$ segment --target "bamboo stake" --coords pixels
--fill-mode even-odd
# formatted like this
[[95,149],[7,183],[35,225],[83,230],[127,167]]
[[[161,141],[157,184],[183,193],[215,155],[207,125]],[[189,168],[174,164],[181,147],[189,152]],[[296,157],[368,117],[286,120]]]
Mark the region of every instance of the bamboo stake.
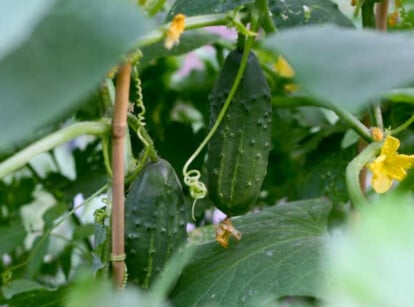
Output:
[[376,29],[380,31],[386,31],[387,27],[387,17],[389,4],[389,0],[383,0],[383,1],[377,4],[376,7]]
[[114,112],[113,116],[112,141],[112,169],[113,173],[112,184],[112,253],[111,257],[113,274],[113,279],[114,285],[118,288],[122,287],[124,282],[125,268],[124,228],[124,171],[124,139],[126,134],[127,124],[127,114],[129,99],[130,79],[131,67],[128,62],[120,67],[116,83],[116,92]]

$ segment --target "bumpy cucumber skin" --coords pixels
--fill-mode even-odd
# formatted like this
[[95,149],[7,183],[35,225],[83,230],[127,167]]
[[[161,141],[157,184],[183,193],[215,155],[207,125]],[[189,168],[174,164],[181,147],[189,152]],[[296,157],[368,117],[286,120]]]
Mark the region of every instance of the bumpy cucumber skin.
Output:
[[[250,52],[245,72],[233,99],[217,131],[209,142],[207,166],[208,180],[208,191],[210,199],[214,202],[217,207],[229,216],[235,216],[248,212],[255,203],[260,192],[261,186],[267,171],[268,156],[271,148],[271,128],[272,112],[270,91],[257,58],[254,53]],[[211,109],[210,128],[212,127],[228,95],[240,65],[243,51],[234,50],[227,57],[221,72],[210,96]]]
[[185,202],[181,184],[172,166],[166,161],[161,159],[157,162],[146,165],[133,183],[130,191],[126,198],[125,207],[126,261],[128,272],[128,280],[147,288],[153,279],[162,269],[167,260],[175,250],[186,238],[186,225]]

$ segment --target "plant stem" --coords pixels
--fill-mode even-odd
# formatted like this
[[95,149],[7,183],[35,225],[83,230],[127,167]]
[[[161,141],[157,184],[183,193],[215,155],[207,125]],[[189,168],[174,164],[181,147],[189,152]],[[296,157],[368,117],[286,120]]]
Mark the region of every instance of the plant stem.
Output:
[[289,107],[312,106],[325,108],[331,110],[336,113],[338,117],[342,119],[345,122],[356,132],[364,139],[369,142],[372,141],[371,135],[369,129],[364,125],[351,113],[345,109],[337,105],[318,101],[305,97],[296,96],[294,97],[277,96],[272,98],[272,104],[278,107]]
[[[210,15],[202,15],[191,17],[187,17],[185,20],[185,30],[189,30],[194,29],[201,28],[209,26],[226,25],[228,24],[229,20],[228,14],[214,14]],[[158,29],[154,31],[143,37],[138,41],[137,48],[141,48],[149,45],[154,44],[162,40],[165,36],[166,31],[170,28],[171,22],[170,22],[163,25]]]
[[112,171],[113,175],[112,180],[112,256],[113,280],[116,287],[121,288],[124,282],[125,269],[124,228],[124,176],[125,172],[124,167],[124,139],[126,134],[127,124],[127,115],[129,99],[131,65],[128,62],[120,67],[116,82],[116,91],[115,102],[112,126]]
[[359,178],[359,175],[361,171],[365,166],[380,150],[382,146],[382,142],[374,142],[365,147],[348,165],[346,171],[346,181],[349,194],[351,200],[355,208],[360,209],[367,201],[361,189]]
[[375,18],[374,9],[375,4],[374,1],[370,0],[365,0],[361,7],[362,21],[363,28],[375,28],[376,22]]
[[33,143],[4,161],[0,165],[0,179],[22,167],[34,157],[40,154],[50,150],[55,147],[82,135],[90,135],[105,136],[110,130],[110,124],[101,121],[99,122],[83,122],[77,123],[53,133]]
[[256,0],[256,5],[259,10],[261,14],[260,18],[260,22],[262,27],[265,31],[267,33],[275,33],[277,30],[275,25],[271,17],[271,12],[268,5],[268,0]]
[[392,135],[395,135],[403,131],[409,127],[413,122],[414,124],[414,114],[412,114],[410,118],[408,120],[398,127],[390,131],[391,136]]

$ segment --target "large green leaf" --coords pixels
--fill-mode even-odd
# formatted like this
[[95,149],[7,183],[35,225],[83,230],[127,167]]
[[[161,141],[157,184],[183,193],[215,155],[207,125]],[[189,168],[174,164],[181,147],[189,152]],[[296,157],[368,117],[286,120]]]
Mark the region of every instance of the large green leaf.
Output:
[[0,124],[0,149],[4,149],[29,138],[32,132],[57,119],[73,109],[83,97],[96,87],[110,69],[122,59],[122,55],[131,49],[137,41],[138,37],[148,29],[146,20],[137,6],[128,1],[96,0],[87,1],[77,0],[67,1],[59,0],[50,9],[42,20],[37,24],[30,37],[15,50],[0,61],[0,83],[1,101]]
[[174,15],[181,13],[187,16],[191,16],[209,14],[214,14],[225,13],[238,7],[247,4],[252,3],[256,0],[205,0],[201,1],[187,0],[177,0],[173,5],[167,15],[166,20],[171,20]]
[[264,46],[269,49],[283,54],[296,72],[296,80],[302,89],[315,98],[341,105],[353,111],[362,109],[372,99],[379,97],[381,93],[397,87],[402,87],[414,82],[414,40],[407,35],[396,33],[385,34],[372,31],[359,31],[331,26],[307,26],[283,31],[278,35],[265,38]]
[[346,27],[354,27],[353,23],[340,11],[337,4],[327,0],[291,0],[287,1],[283,0],[269,0],[269,7],[272,14],[272,18],[275,24],[279,28],[284,28],[309,24],[332,23]]
[[331,205],[327,200],[316,199],[294,202],[266,209],[259,213],[244,216],[233,221],[236,228],[242,232],[241,242],[232,244],[226,249],[219,246],[211,235],[208,240],[198,246],[196,253],[189,265],[185,269],[172,294],[172,299],[177,306],[237,306],[241,304],[251,302],[265,296],[279,297],[292,295],[307,296],[318,296],[316,281],[325,276],[324,269],[321,262],[321,256],[326,235],[326,224]]
[[8,53],[19,46],[23,41],[29,37],[34,27],[44,16],[53,4],[54,4],[55,0],[46,1],[44,0],[20,1],[10,0],[4,0],[0,2],[0,59]]

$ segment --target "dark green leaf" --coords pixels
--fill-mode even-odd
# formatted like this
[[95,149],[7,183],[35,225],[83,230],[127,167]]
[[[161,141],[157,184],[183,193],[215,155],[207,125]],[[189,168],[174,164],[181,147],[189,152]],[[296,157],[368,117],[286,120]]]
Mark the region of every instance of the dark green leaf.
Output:
[[401,102],[410,103],[414,103],[414,89],[412,88],[409,88],[405,89],[396,89],[389,92],[385,94],[385,97],[390,100],[394,102]]
[[25,280],[21,279],[23,280],[14,280],[7,286],[3,286],[2,289],[3,294],[6,299],[10,299],[15,295],[20,293],[27,292],[40,289],[44,289],[44,287],[38,283],[32,280]]
[[63,273],[64,273],[66,280],[68,280],[72,267],[72,257],[73,245],[70,245],[66,246],[62,253],[59,255],[59,259]]
[[77,226],[74,232],[73,237],[74,240],[81,240],[87,238],[92,235],[94,234],[94,229],[95,225],[93,224],[83,224],[85,225],[81,225]]
[[143,48],[141,49],[143,56],[140,60],[140,67],[147,65],[151,61],[161,57],[168,56],[174,56],[184,54],[190,51],[206,45],[212,44],[220,38],[218,35],[202,30],[185,31],[180,38],[180,42],[177,46],[170,50],[167,50],[164,46],[164,42],[160,42]]
[[19,220],[13,220],[12,224],[2,225],[0,227],[0,255],[2,255],[9,252],[19,245],[23,244],[23,241],[26,235],[26,231],[24,227]]
[[340,11],[337,4],[327,0],[291,0],[287,1],[283,0],[269,0],[269,6],[273,20],[277,28],[284,28],[309,24],[331,23],[346,27],[354,27],[353,23],[344,15]]
[[46,255],[49,243],[49,235],[47,234],[42,235],[44,236],[40,236],[36,238],[34,242],[29,256],[28,263],[26,269],[26,273],[27,277],[31,278],[35,277],[38,273],[40,269],[43,262],[44,256]]
[[30,137],[31,132],[72,111],[78,101],[92,91],[105,76],[112,66],[121,60],[123,54],[131,49],[136,43],[138,38],[148,29],[146,20],[136,5],[127,1],[93,0],[86,2],[79,0],[68,1],[58,0],[50,9],[45,17],[38,23],[30,37],[18,48],[0,61],[0,91],[2,95],[2,111],[0,115],[0,147],[4,149],[20,142]]
[[331,207],[330,203],[325,200],[316,199],[290,203],[266,209],[259,213],[247,215],[233,221],[236,228],[242,232],[242,238],[240,242],[231,244],[227,249],[223,248],[216,243],[212,237],[199,246],[193,259],[184,271],[177,285],[172,294],[172,299],[177,306],[202,306],[206,305],[235,306],[248,303],[255,299],[270,295],[275,298],[285,296],[319,296],[317,281],[326,277],[324,269],[321,263],[321,256],[326,236],[326,227],[327,217]]
[[0,217],[6,219],[18,215],[18,211],[19,207],[32,201],[33,199],[32,194],[36,186],[36,182],[34,178],[30,177],[24,177],[22,178],[13,178],[10,183],[5,183],[4,181],[0,181],[0,204],[6,205],[8,212],[6,216],[0,213]]
[[214,14],[225,13],[238,7],[242,5],[248,4],[254,2],[254,0],[207,0],[203,1],[185,0],[177,0],[173,5],[167,15],[166,21],[171,20],[175,15],[180,13],[187,16],[191,16],[209,14]]
[[55,220],[60,217],[67,211],[67,207],[63,204],[62,203],[58,203],[48,209],[43,215],[43,219],[45,223],[45,229],[48,229],[52,227],[54,223]]
[[35,290],[22,292],[18,294],[14,295],[12,299],[4,302],[10,307],[34,306],[39,307],[56,307],[65,306],[67,287],[62,287],[56,290],[41,289]]
[[412,51],[414,44],[413,39],[406,35],[395,33],[384,34],[372,31],[359,31],[331,26],[309,26],[284,31],[277,35],[265,39],[264,46],[269,49],[283,54],[296,72],[296,80],[300,87],[314,97],[321,100],[338,104],[352,111],[359,110],[366,106],[368,102],[380,96],[380,94],[397,87],[407,86],[414,81],[414,55]]

